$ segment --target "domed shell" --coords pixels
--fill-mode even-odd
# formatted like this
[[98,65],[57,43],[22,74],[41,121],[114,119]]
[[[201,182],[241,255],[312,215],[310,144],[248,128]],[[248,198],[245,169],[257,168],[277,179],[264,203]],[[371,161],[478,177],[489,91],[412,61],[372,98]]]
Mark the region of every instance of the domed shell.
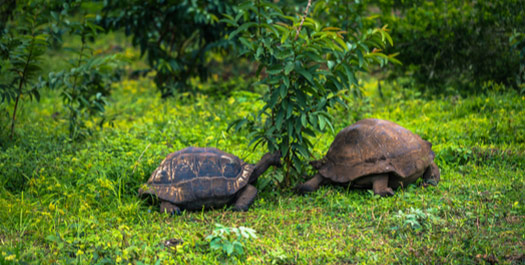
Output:
[[238,191],[248,184],[249,178],[254,169],[254,165],[248,164],[235,156],[224,152],[215,148],[206,148],[190,147],[174,153],[169,154],[161,163],[159,167],[153,172],[146,184],[148,188],[144,190],[139,190],[139,194],[149,194],[156,195],[159,199],[171,202],[177,204],[191,203],[197,201],[212,201],[216,199],[226,198],[234,196]]
[[325,157],[321,160],[312,163],[324,177],[328,178],[335,182],[344,183],[372,174],[393,173],[402,179],[418,174],[422,174],[431,163],[434,158],[434,154],[431,149],[431,144],[415,134],[393,122],[376,119],[364,119],[344,129],[338,133]]

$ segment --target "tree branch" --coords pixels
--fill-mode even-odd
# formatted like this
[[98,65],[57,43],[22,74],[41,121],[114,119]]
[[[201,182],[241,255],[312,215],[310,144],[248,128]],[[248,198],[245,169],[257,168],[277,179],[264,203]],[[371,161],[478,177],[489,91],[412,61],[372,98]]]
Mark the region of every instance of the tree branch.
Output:
[[302,28],[304,21],[308,14],[309,10],[309,9],[311,6],[312,0],[308,0],[308,3],[303,16],[301,20],[301,22],[299,26],[296,31],[296,35],[294,40],[297,40],[299,35],[300,31]]

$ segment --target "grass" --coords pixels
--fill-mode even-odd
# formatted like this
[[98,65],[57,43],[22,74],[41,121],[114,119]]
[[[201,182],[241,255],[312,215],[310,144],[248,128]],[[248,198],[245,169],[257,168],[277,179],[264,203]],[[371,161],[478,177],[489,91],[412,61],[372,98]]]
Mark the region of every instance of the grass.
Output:
[[[241,90],[242,82],[229,96],[186,95],[178,99],[162,100],[150,79],[125,80],[115,85],[107,114],[114,119],[112,127],[105,128],[83,142],[70,142],[67,138],[66,116],[56,91],[46,91],[40,103],[23,101],[14,142],[8,141],[6,130],[2,128],[0,158],[0,263],[58,264],[185,264],[236,263],[258,264],[427,263],[463,264],[480,263],[516,264],[525,262],[525,98],[512,90],[502,90],[466,97],[441,95],[427,98],[413,92],[389,87],[383,88],[384,99],[378,96],[373,82],[365,85],[366,102],[351,102],[352,110],[334,110],[336,131],[319,135],[313,152],[318,159],[326,152],[337,131],[362,118],[373,117],[391,120],[413,131],[432,143],[441,172],[441,183],[436,187],[423,188],[413,185],[398,191],[392,198],[380,198],[367,191],[348,190],[342,187],[326,186],[309,195],[301,196],[269,186],[262,190],[249,212],[237,213],[226,208],[213,211],[189,212],[173,217],[159,213],[157,208],[137,199],[137,190],[167,154],[188,146],[215,146],[254,163],[263,155],[264,149],[251,150],[245,134],[225,131],[229,122],[254,112],[261,106],[258,94]],[[257,238],[242,239],[243,254],[229,256],[211,245],[205,238],[213,233],[217,224],[255,229]],[[278,173],[271,168],[263,177]],[[178,244],[166,246],[165,242],[170,239]],[[3,124],[8,124],[7,118],[0,118]],[[197,83],[205,89],[210,85]]]

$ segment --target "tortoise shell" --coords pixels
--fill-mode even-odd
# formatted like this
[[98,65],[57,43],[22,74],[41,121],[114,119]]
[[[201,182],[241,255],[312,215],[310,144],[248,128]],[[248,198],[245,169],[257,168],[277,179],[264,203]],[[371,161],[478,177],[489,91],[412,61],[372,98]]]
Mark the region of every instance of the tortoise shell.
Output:
[[434,159],[434,154],[431,149],[431,144],[415,134],[393,122],[376,119],[364,119],[344,129],[337,134],[326,155],[322,160],[311,162],[323,176],[335,182],[346,183],[372,174],[393,173],[397,178],[402,179],[422,175]]
[[168,201],[172,203],[186,206],[194,204],[196,206],[186,208],[198,208],[204,205],[221,205],[229,199],[234,197],[237,192],[248,184],[250,176],[254,169],[254,165],[246,163],[234,155],[226,153],[216,148],[206,148],[190,147],[168,155],[161,163],[159,167],[154,171],[145,185],[149,188],[139,190],[139,195],[148,194],[155,195],[161,200]]

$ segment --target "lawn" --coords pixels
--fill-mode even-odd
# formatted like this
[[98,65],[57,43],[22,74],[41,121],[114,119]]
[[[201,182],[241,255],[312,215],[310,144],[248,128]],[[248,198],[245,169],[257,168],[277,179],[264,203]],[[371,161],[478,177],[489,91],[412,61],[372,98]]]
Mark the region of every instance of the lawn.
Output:
[[[113,123],[80,142],[71,142],[67,136],[67,121],[57,91],[44,91],[40,103],[24,101],[19,114],[15,140],[9,141],[7,133],[2,135],[0,153],[0,264],[26,263],[31,264],[211,264],[215,263],[278,264],[338,264],[353,263],[380,264],[404,263],[473,264],[518,264],[525,261],[525,97],[513,90],[500,87],[489,92],[465,96],[446,94],[426,96],[393,84],[384,86],[380,98],[374,79],[364,85],[364,100],[349,99],[350,110],[338,109],[331,111],[335,118],[334,130],[317,135],[313,152],[316,159],[322,157],[338,131],[360,119],[372,117],[394,121],[432,143],[441,172],[441,181],[438,186],[425,188],[412,185],[395,193],[394,197],[380,198],[367,191],[325,186],[312,194],[301,196],[272,184],[282,172],[270,168],[260,180],[258,197],[248,212],[234,212],[227,208],[210,211],[184,212],[179,217],[158,213],[158,205],[150,205],[137,198],[137,191],[167,154],[189,146],[212,146],[234,154],[251,163],[256,163],[265,151],[260,145],[254,151],[244,131],[227,131],[229,123],[257,111],[262,105],[259,93],[248,90],[246,82],[239,82],[230,93],[220,96],[188,94],[178,98],[161,99],[152,81],[148,77],[135,80],[126,79],[114,85],[107,112]],[[256,237],[237,238],[234,232],[211,245],[209,235],[233,227],[254,229]],[[202,90],[213,86],[213,80],[206,83],[195,82]],[[6,131],[8,119],[2,117],[2,130]],[[233,244],[236,251],[227,255]]]

